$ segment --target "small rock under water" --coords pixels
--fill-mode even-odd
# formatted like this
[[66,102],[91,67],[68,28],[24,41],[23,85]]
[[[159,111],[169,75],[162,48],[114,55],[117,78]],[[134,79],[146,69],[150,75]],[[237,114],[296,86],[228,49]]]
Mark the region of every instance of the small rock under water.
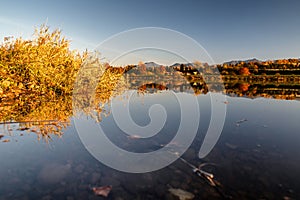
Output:
[[176,196],[181,200],[190,200],[194,199],[195,195],[191,193],[181,189],[177,188],[178,189],[172,188],[171,189],[170,187],[169,192],[172,194]]
[[40,172],[38,176],[38,179],[41,183],[52,184],[58,183],[64,179],[71,170],[71,165],[69,164],[64,164],[66,165],[55,163],[51,164],[49,164],[44,166]]

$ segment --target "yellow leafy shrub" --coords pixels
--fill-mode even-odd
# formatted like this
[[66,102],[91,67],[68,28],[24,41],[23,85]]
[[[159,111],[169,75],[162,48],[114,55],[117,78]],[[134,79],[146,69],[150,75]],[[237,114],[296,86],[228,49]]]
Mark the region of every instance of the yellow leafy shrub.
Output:
[[21,38],[5,38],[3,43],[0,47],[0,87],[2,90],[4,95],[15,91],[16,87],[23,92],[39,94],[55,95],[59,94],[69,94],[72,92],[74,80],[86,53],[80,54],[76,51],[71,51],[69,48],[70,41],[61,36],[61,31],[57,29],[51,32],[47,26],[43,25],[38,29],[36,29],[32,40],[25,40]]

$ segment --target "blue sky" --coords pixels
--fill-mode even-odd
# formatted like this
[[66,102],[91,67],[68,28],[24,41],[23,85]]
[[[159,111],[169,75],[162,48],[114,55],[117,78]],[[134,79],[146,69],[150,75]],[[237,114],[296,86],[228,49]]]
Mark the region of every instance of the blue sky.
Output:
[[48,25],[53,28],[61,28],[64,35],[72,40],[72,48],[93,50],[98,44],[114,34],[134,28],[145,27],[161,27],[175,30],[183,33],[194,39],[204,47],[216,63],[237,59],[259,58],[263,60],[283,58],[299,58],[300,48],[300,1],[294,0],[276,0],[244,1],[240,0],[174,1],[137,0],[119,1],[112,0],[108,1],[59,1],[55,0],[49,1],[15,1],[2,1],[0,11],[0,37],[13,35],[18,36],[29,37],[33,32],[33,28],[47,21]]

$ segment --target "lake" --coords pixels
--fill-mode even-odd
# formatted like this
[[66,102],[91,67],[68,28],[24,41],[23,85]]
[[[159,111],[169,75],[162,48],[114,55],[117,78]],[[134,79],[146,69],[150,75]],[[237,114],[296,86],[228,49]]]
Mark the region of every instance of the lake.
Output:
[[[291,100],[290,96],[299,92],[299,86],[285,86],[251,85],[235,84],[227,85],[226,100],[211,98],[218,92],[205,92],[195,95],[195,84],[168,84],[164,88],[153,84],[141,89],[130,89],[130,96],[122,94],[114,96],[101,107],[101,118],[97,120],[86,112],[74,114],[70,100],[63,99],[52,103],[46,101],[35,111],[46,116],[63,110],[69,120],[61,124],[49,121],[38,124],[33,122],[7,123],[1,125],[0,156],[0,199],[40,199],[44,200],[57,199],[164,199],[180,199],[175,193],[181,191],[181,196],[192,194],[194,199],[221,199],[226,197],[236,199],[300,199],[300,132],[300,101],[296,97]],[[112,144],[124,150],[141,155],[166,148],[162,157],[158,161],[150,157],[159,164],[149,162],[147,157],[142,158],[133,166],[126,166],[126,153],[115,154],[106,149],[105,143],[97,144],[93,139],[94,127],[100,127]],[[206,156],[199,158],[199,152],[209,127],[212,116],[212,104],[226,109],[224,125],[211,150]],[[183,138],[192,138],[191,144],[181,140],[173,141],[180,126],[184,110],[180,109],[181,104],[177,97],[181,98],[190,113],[184,115],[184,121],[192,126],[197,125],[196,133],[187,124],[184,128]],[[116,121],[117,115],[123,116],[123,108],[128,106],[131,118],[136,124],[136,133],[128,134],[127,130],[133,130],[131,125],[121,129]],[[189,163],[214,175],[215,187],[205,179],[197,175]],[[96,196],[90,188],[111,185],[112,189],[108,197]],[[183,151],[182,159],[177,158],[170,164],[160,168],[160,164],[176,155],[177,151]],[[97,152],[104,156],[106,164],[97,160]],[[129,173],[124,171],[144,170],[150,171],[143,173]],[[11,109],[10,105],[1,105],[2,112]],[[161,124],[161,120],[165,122],[160,129],[150,122]],[[191,114],[199,109],[199,120]],[[106,165],[117,165],[123,172]],[[215,124],[220,125],[219,117],[215,115]],[[151,171],[152,163],[159,170]],[[109,113],[115,105],[114,113]],[[140,128],[149,125],[148,129]],[[198,104],[188,104],[194,101]]]

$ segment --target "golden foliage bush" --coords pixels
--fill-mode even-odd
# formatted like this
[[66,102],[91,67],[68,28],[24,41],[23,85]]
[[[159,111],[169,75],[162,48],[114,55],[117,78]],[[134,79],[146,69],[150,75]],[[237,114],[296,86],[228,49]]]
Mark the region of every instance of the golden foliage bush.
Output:
[[86,53],[81,54],[76,51],[71,51],[69,48],[70,41],[61,35],[61,31],[57,29],[51,32],[48,26],[42,25],[40,28],[35,30],[34,37],[30,40],[26,40],[19,38],[6,37],[0,48],[0,94],[2,98],[15,98],[23,93],[27,93],[27,95],[53,95],[70,94],[72,91],[74,80]]

